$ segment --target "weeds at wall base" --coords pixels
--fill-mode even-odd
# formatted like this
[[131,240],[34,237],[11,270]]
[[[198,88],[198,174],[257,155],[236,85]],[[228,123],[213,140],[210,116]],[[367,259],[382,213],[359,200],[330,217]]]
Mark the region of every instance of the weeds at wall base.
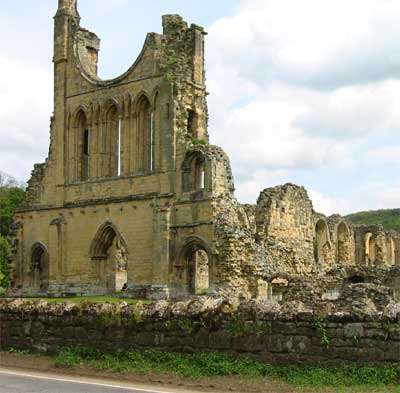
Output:
[[272,379],[287,383],[291,385],[308,387],[357,388],[365,387],[369,388],[400,385],[400,369],[399,365],[385,366],[361,366],[357,364],[350,364],[332,367],[316,366],[275,366],[245,357],[235,357],[218,353],[204,353],[190,354],[167,352],[152,350],[135,351],[119,350],[108,353],[104,353],[94,348],[81,346],[60,348],[56,360],[57,366],[72,368],[83,365],[97,369],[119,372],[132,372],[142,374],[151,373],[166,374],[193,379],[216,377],[230,377],[235,376],[250,380],[262,378]]

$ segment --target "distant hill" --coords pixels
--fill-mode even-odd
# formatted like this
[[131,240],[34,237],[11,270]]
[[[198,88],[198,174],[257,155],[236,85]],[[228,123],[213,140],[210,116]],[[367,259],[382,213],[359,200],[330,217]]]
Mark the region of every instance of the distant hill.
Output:
[[365,211],[352,214],[345,216],[356,225],[360,225],[364,224],[366,225],[381,224],[387,230],[394,230],[400,233],[400,209],[385,209],[387,210]]

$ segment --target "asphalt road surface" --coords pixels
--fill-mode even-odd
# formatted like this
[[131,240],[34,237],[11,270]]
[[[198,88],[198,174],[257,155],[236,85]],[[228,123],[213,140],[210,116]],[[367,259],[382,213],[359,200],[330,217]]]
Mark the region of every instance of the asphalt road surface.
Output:
[[[23,372],[7,370],[0,370],[0,393],[92,393],[173,393],[174,391],[169,389],[164,391],[158,388],[136,387],[130,384],[120,383],[122,384],[107,381],[92,379],[69,377],[32,372]],[[174,392],[184,393],[182,390]]]

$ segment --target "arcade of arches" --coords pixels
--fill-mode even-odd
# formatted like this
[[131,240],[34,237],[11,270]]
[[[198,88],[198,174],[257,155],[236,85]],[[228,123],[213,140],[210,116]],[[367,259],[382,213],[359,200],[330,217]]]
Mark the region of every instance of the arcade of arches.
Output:
[[54,114],[51,118],[49,155],[43,163],[35,165],[27,187],[26,198],[16,211],[10,235],[10,294],[25,296],[45,293],[52,296],[68,294],[97,295],[114,293],[124,289],[126,296],[164,298],[215,293],[225,297],[259,297],[268,292],[268,285],[273,277],[281,273],[307,276],[334,270],[336,266],[352,265],[385,269],[400,264],[400,235],[377,226],[355,227],[346,218],[336,215],[326,217],[316,212],[305,188],[290,183],[263,189],[254,204],[242,204],[234,197],[235,185],[229,158],[223,149],[209,143],[207,93],[204,64],[205,30],[196,24],[189,24],[177,15],[164,15],[162,21],[162,33],[149,33],[137,60],[125,73],[111,80],[101,80],[97,74],[100,40],[97,35],[81,27],[81,18],[77,11],[77,0],[61,0],[54,21]]
[[[155,95],[153,108],[147,95],[142,95],[132,103],[128,102],[127,112],[124,117],[119,108],[121,104],[112,100],[103,106],[91,105],[91,109],[80,106],[71,117],[71,126],[68,133],[70,137],[69,146],[74,147],[68,150],[69,170],[68,182],[84,182],[90,180],[104,178],[113,178],[124,175],[148,173],[156,169],[155,139],[159,139],[160,125],[160,118],[158,104],[158,94]],[[92,108],[97,106],[96,111]]]

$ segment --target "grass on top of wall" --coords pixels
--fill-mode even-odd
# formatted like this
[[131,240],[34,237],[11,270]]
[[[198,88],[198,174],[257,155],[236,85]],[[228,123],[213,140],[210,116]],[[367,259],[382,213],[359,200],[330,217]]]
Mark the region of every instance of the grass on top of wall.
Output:
[[124,298],[109,296],[89,296],[85,297],[73,297],[53,298],[49,297],[49,298],[38,297],[28,298],[23,299],[35,301],[41,300],[53,303],[61,303],[65,302],[80,303],[88,302],[97,303],[107,303],[105,302],[114,303],[126,302],[129,304],[134,304],[140,302],[147,304],[153,303],[150,300],[140,299]]
[[119,350],[109,353],[105,353],[90,347],[76,346],[78,347],[65,347],[59,350],[56,360],[57,365],[71,368],[79,366],[88,366],[96,369],[120,372],[133,372],[141,374],[152,373],[175,375],[181,377],[194,379],[216,377],[228,377],[235,376],[252,380],[257,379],[261,381],[267,379],[280,381],[296,386],[316,388],[333,388],[337,391],[353,392],[357,391],[370,392],[400,392],[400,366],[363,366],[358,364],[327,367],[321,366],[275,366],[245,357],[233,357],[225,354],[215,353],[201,353],[193,354],[166,352],[154,350]]

